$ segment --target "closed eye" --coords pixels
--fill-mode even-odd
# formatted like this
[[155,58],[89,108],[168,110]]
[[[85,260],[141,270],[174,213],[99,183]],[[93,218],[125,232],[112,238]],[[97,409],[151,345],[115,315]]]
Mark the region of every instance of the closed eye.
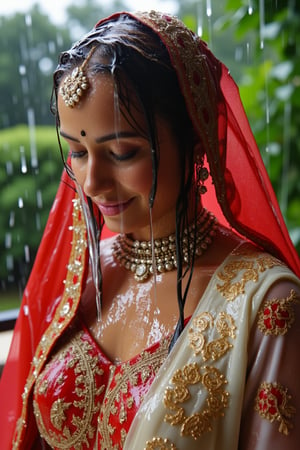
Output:
[[84,157],[87,153],[86,150],[80,150],[82,151],[76,150],[74,150],[70,149],[70,153],[69,153],[71,158],[80,158]]
[[110,154],[114,160],[118,161],[119,162],[126,161],[131,159],[135,157],[137,153],[137,149],[134,149],[130,151],[125,153],[116,153],[111,151]]

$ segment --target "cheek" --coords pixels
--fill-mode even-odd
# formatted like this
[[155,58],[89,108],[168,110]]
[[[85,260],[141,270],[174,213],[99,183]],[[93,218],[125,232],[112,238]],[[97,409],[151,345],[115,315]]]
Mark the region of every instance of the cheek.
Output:
[[75,178],[79,185],[83,185],[86,171],[85,170],[84,165],[75,159],[71,159],[70,165]]
[[151,189],[153,177],[152,174],[152,164],[146,163],[142,163],[127,169],[124,173],[120,173],[119,179],[121,184],[125,185],[129,189],[133,191],[148,195]]

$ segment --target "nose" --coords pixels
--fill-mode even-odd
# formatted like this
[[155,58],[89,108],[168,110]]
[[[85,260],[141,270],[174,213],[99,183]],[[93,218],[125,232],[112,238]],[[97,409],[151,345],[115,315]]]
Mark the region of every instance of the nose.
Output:
[[94,197],[110,191],[113,187],[115,183],[114,184],[113,174],[109,164],[102,159],[98,156],[89,156],[88,161],[86,166],[86,170],[84,182],[83,187],[85,194],[90,197]]

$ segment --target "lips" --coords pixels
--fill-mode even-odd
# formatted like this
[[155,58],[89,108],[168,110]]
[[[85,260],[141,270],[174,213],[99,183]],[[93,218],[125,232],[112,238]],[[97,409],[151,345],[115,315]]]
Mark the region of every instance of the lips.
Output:
[[133,198],[132,198],[127,201],[123,202],[111,203],[105,203],[95,202],[103,216],[114,216],[119,214],[126,210],[131,204],[133,200]]

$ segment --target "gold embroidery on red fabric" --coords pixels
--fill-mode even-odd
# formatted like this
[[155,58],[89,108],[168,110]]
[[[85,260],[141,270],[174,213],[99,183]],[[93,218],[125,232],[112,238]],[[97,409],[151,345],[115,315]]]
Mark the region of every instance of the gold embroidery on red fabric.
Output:
[[69,230],[73,232],[72,241],[72,245],[66,278],[64,291],[62,299],[55,312],[54,318],[42,337],[40,342],[37,347],[35,355],[32,361],[30,370],[22,396],[23,402],[21,415],[17,422],[12,445],[13,450],[17,450],[19,446],[26,428],[27,406],[28,399],[36,379],[57,339],[67,327],[74,316],[76,310],[80,299],[81,292],[80,288],[85,264],[86,232],[79,199],[75,198],[73,201],[73,224]]
[[[49,429],[44,425],[39,408],[38,403],[34,402],[34,410],[38,426],[40,433],[51,447],[61,449],[68,449],[73,448],[77,450],[81,450],[83,445],[89,446],[89,439],[93,439],[97,430],[92,424],[92,417],[100,410],[100,404],[95,404],[95,399],[104,391],[105,385],[96,386],[95,375],[103,375],[103,370],[98,367],[98,358],[89,354],[93,347],[86,341],[81,339],[83,332],[78,332],[57,354],[52,360],[66,360],[68,369],[72,368],[75,375],[75,381],[74,398],[73,402],[65,402],[62,397],[53,402],[50,413],[50,418],[52,426],[63,433],[57,433]],[[75,428],[75,431],[71,431],[67,422],[66,412],[72,405],[75,410],[72,414],[72,424]],[[39,394],[41,393],[40,386],[43,386],[43,371],[36,381],[36,389]],[[72,355],[71,359],[67,358],[67,354]]]
[[[61,399],[56,400],[58,401],[53,402],[50,413],[50,419],[53,426],[59,430],[62,430],[63,423],[66,421],[66,417],[65,412],[72,404],[72,402],[65,402]],[[38,407],[35,403],[36,414],[40,419],[40,415],[38,411]],[[38,421],[41,422],[41,419]],[[46,431],[45,429],[44,427],[44,431]]]
[[285,435],[288,435],[293,426],[292,420],[296,412],[295,406],[290,405],[291,394],[290,396],[287,388],[276,382],[275,383],[263,382],[259,387],[255,401],[255,410],[259,413],[261,417],[271,422],[279,422],[279,432]]
[[291,327],[295,320],[295,314],[293,309],[293,305],[299,304],[300,300],[299,297],[293,289],[288,297],[279,299],[275,298],[270,300],[266,300],[263,304],[258,314],[258,327],[261,332],[266,335],[275,335],[273,336],[285,335],[290,327]]
[[[218,109],[217,109],[219,102],[207,59],[206,55],[199,50],[200,44],[199,37],[191,31],[187,29],[177,18],[155,11],[149,12],[138,12],[133,15],[137,17],[144,23],[148,25],[159,33],[167,47],[171,57],[173,65],[176,70],[180,85],[191,115],[198,118],[194,125],[195,125],[207,152],[213,158],[219,145],[217,125]],[[219,171],[223,171],[223,167],[219,167]]]
[[144,450],[177,450],[177,447],[167,439],[165,437],[165,439],[158,437],[154,437],[151,441],[147,441]]
[[217,284],[218,291],[225,297],[227,301],[233,301],[237,296],[245,293],[245,287],[248,282],[256,283],[259,278],[259,274],[265,272],[266,270],[279,265],[284,265],[279,260],[272,256],[267,254],[262,254],[247,247],[247,250],[238,252],[237,255],[242,257],[242,259],[231,260],[223,266],[223,269],[219,271],[217,275],[221,282]]
[[[149,377],[156,374],[167,356],[169,343],[169,339],[164,339],[158,349],[153,353],[145,351],[141,353],[140,357],[135,364],[126,363],[122,366],[122,373],[118,373],[115,377],[115,385],[107,390],[104,401],[101,408],[101,414],[98,419],[98,430],[101,437],[100,442],[100,448],[111,449],[119,448],[119,446],[114,447],[112,438],[116,430],[110,423],[110,417],[118,415],[120,425],[127,421],[126,405],[122,405],[121,408],[116,405],[121,401],[121,394],[129,394],[128,385],[135,386],[139,383],[139,376],[144,383]],[[122,440],[121,444],[123,445],[127,436],[127,431],[123,428],[121,431]],[[126,401],[129,410],[133,404],[133,399],[130,395]],[[112,365],[111,377],[116,369]],[[148,378],[146,376],[148,373]]]

